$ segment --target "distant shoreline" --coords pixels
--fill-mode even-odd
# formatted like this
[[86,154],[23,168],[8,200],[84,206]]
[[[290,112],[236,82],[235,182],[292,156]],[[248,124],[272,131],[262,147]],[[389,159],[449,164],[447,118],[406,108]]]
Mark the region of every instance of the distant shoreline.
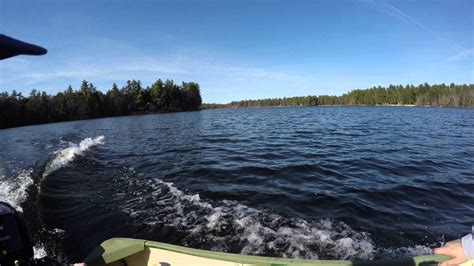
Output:
[[274,108],[303,107],[408,107],[431,108],[444,108],[467,109],[474,109],[474,107],[466,107],[444,106],[436,106],[424,105],[402,104],[401,105],[395,104],[389,104],[367,105],[347,105],[339,104],[337,105],[292,105],[270,106],[260,106],[238,107],[233,106],[217,107],[210,107],[212,108],[205,107],[201,107],[200,110],[224,109],[247,109],[270,108]]
[[227,107],[237,108],[246,107],[295,106],[323,106],[327,105],[332,106],[406,106],[455,107],[461,107],[474,108],[474,84],[432,84],[423,83],[417,86],[411,85],[391,85],[387,87],[378,86],[366,89],[356,89],[339,96],[331,95],[315,95],[299,96],[275,98],[253,99],[234,101],[224,104],[216,104],[214,103],[202,104],[202,108],[207,109]]
[[29,97],[25,97],[15,91],[11,93],[0,93],[0,128],[7,128],[30,125],[97,118],[168,112],[215,109],[221,109],[282,107],[325,106],[363,106],[386,107],[438,107],[461,108],[474,108],[474,84],[436,84],[430,85],[426,83],[417,86],[411,85],[391,85],[387,87],[378,86],[362,90],[353,90],[340,96],[330,95],[315,95],[235,101],[226,104],[202,103],[199,84],[194,82],[184,82],[180,85],[175,84],[172,80],[163,81],[159,79],[149,87],[143,88],[140,81],[130,79],[123,88],[119,89],[116,84],[104,94],[92,84],[84,80],[79,90],[74,90],[70,87],[64,91],[52,96],[44,92],[32,90]]

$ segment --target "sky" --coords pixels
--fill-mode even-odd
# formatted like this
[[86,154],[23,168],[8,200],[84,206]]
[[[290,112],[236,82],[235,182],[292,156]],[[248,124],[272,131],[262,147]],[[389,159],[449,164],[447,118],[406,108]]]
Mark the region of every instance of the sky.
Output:
[[378,85],[434,83],[474,83],[474,0],[292,0],[187,0],[168,1],[42,0],[0,0],[0,32],[14,38],[39,45],[49,50],[45,56],[20,56],[0,61],[0,91],[17,91],[26,96],[32,89],[43,90],[51,94],[63,91],[70,85],[77,90],[82,80],[87,79],[105,93],[115,83],[122,87],[128,79],[139,79],[146,87],[158,79],[172,79],[176,82],[192,81],[199,82],[204,103],[225,103],[235,100],[314,95],[339,95],[354,89],[363,89]]

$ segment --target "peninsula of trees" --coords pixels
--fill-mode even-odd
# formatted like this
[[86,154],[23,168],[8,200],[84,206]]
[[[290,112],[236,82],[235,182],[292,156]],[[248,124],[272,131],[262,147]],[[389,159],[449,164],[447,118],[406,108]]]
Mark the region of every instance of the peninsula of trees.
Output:
[[140,81],[134,80],[129,80],[124,87],[120,88],[115,84],[105,94],[100,91],[91,83],[84,80],[79,90],[75,90],[70,86],[64,91],[52,96],[43,91],[32,90],[28,98],[13,90],[11,94],[5,93],[0,93],[0,128],[4,128],[43,123],[123,115],[148,112],[166,112],[198,110],[202,102],[198,83],[192,82],[184,82],[180,85],[175,84],[172,80],[163,81],[159,79],[149,87],[143,88]]
[[254,100],[233,101],[227,104],[203,104],[202,108],[212,109],[213,108],[235,108],[258,107],[287,106],[304,106],[327,105],[354,105],[352,106],[365,105],[371,106],[380,105],[402,105],[445,107],[461,107],[470,108],[474,107],[474,84],[469,84],[457,85],[453,83],[449,85],[443,84],[438,84],[430,85],[425,83],[418,86],[410,85],[391,85],[387,87],[378,86],[363,90],[354,90],[340,96],[331,96],[327,95],[317,96],[309,96],[282,98],[273,98]]

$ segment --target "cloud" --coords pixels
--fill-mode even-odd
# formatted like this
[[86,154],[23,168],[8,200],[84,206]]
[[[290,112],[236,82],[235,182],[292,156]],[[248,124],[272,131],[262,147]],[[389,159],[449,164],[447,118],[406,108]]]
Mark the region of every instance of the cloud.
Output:
[[367,2],[372,4],[377,10],[390,16],[398,19],[405,22],[414,24],[421,29],[428,33],[435,38],[447,44],[451,48],[459,52],[464,52],[468,49],[442,36],[431,29],[418,20],[392,5],[382,0],[365,0],[362,2]]
[[215,75],[232,77],[243,78],[243,79],[250,78],[268,80],[281,81],[295,83],[304,83],[309,82],[314,80],[314,78],[306,76],[290,74],[285,72],[266,69],[264,68],[253,68],[234,66],[206,66],[199,70],[201,74],[210,75]]
[[30,85],[39,83],[60,78],[75,78],[96,77],[103,73],[98,71],[94,72],[93,68],[81,71],[80,69],[75,69],[63,70],[57,69],[57,70],[45,72],[41,71],[30,71],[25,72],[28,74],[18,74],[13,77],[1,80],[2,85],[13,83],[20,82],[26,85]]
[[472,47],[471,49],[467,49],[457,53],[451,56],[446,60],[449,62],[454,62],[468,60],[473,60],[474,58],[474,50]]
[[[111,57],[103,58],[99,61],[79,59],[76,61],[68,57],[68,61],[59,61],[46,66],[35,63],[23,65],[17,69],[10,67],[9,72],[1,81],[1,86],[12,85],[34,85],[55,82],[60,79],[68,80],[64,87],[76,80],[86,79],[96,83],[114,82],[126,79],[140,79],[145,82],[151,82],[159,77],[191,79],[211,79],[217,76],[239,80],[252,80],[276,82],[283,82],[295,85],[308,85],[315,81],[315,78],[302,75],[295,75],[288,72],[259,67],[245,67],[237,65],[226,65],[201,58],[194,58],[181,55],[160,59],[153,59],[152,56],[143,55],[131,57]],[[12,61],[12,65],[22,64],[20,61],[16,62]]]
[[7,60],[1,60],[0,63],[0,70],[17,70],[23,68],[27,66],[31,63],[29,60],[22,58],[10,58]]

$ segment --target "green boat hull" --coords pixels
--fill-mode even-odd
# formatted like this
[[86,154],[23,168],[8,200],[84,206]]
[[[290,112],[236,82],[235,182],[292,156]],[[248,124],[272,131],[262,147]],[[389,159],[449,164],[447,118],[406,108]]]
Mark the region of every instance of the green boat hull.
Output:
[[434,255],[426,256],[419,256],[407,259],[395,260],[350,261],[346,260],[311,260],[291,259],[244,255],[208,251],[178,246],[164,243],[136,239],[120,238],[113,238],[104,242],[89,255],[84,261],[89,265],[135,265],[139,266],[144,265],[168,266],[191,265],[223,265],[287,266],[307,266],[311,265],[316,266],[385,265],[401,266],[436,265],[441,262],[450,258],[447,256]]

